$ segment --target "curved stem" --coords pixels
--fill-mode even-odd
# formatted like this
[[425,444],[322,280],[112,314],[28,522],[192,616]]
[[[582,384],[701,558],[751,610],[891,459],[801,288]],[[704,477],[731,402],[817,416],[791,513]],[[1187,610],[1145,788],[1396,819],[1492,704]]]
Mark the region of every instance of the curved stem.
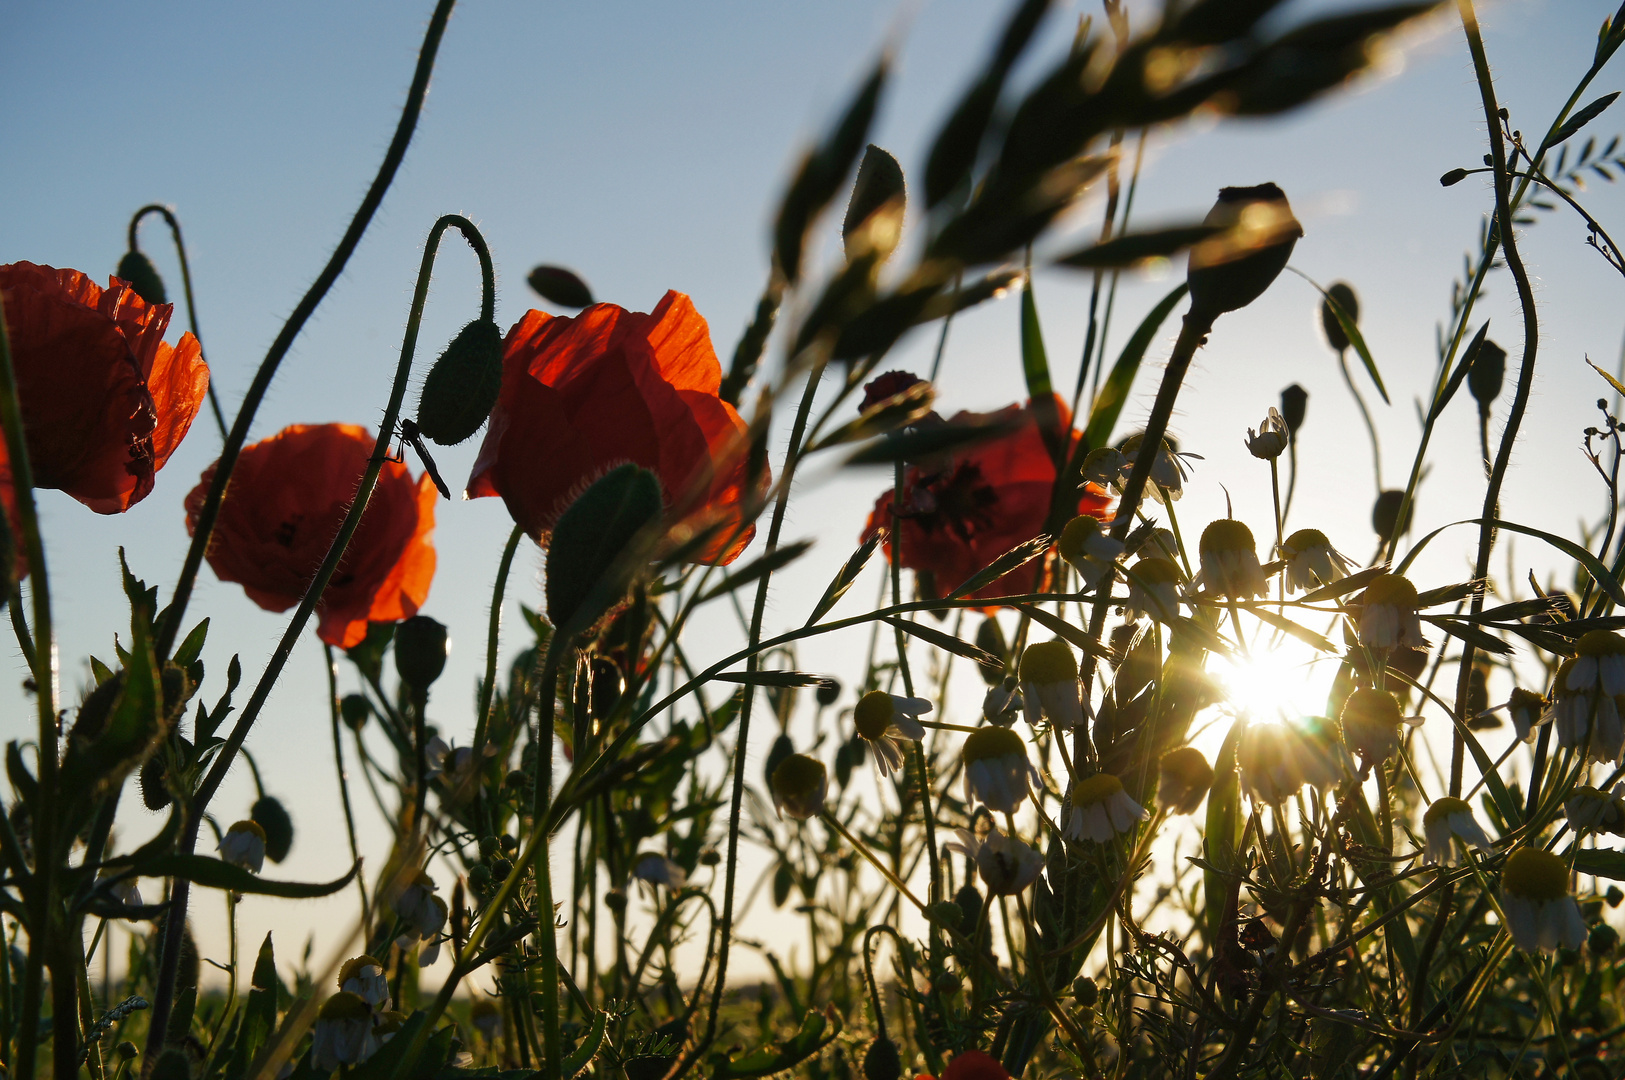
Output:
[[[131,252],[139,252],[138,233],[140,223],[145,216],[155,213],[160,214],[168,224],[177,253],[182,279],[190,332],[198,342],[200,359],[207,365],[199,326],[188,258],[178,219],[169,208],[159,204],[148,204],[134,213],[128,227],[128,241]],[[209,402],[222,439],[228,438],[228,429],[212,375],[207,390]]]
[[261,363],[222,448],[221,454],[163,624],[158,629],[156,651],[160,662],[167,659],[178,632],[215,525],[226,489],[254,418],[285,355],[304,326],[339,277],[384,198],[411,141],[427,91],[437,52],[455,0],[438,0],[428,26],[402,116],[379,171],[332,256],[284,324]]
[[1379,496],[1383,490],[1381,470],[1381,460],[1379,440],[1373,418],[1365,400],[1352,379],[1346,360],[1346,350],[1340,350],[1338,356],[1339,368],[1346,387],[1356,403],[1367,431],[1372,453],[1374,479]]
[[[341,740],[342,721],[337,686],[336,660],[332,646],[324,644],[324,660],[327,676],[334,758],[349,844],[353,862],[359,862],[360,858],[353,809],[349,791]],[[370,909],[364,875],[359,873],[355,876],[361,903],[362,926],[370,924]]]

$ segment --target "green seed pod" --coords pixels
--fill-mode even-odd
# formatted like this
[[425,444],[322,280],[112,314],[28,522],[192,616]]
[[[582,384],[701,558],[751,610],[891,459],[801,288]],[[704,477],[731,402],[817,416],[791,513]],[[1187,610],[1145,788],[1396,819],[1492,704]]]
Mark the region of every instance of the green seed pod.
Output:
[[478,849],[482,858],[489,859],[498,854],[502,848],[496,836],[484,836],[478,840]]
[[1305,419],[1308,392],[1300,385],[1295,383],[1282,390],[1280,397],[1280,412],[1291,436],[1295,436]]
[[583,308],[594,304],[594,299],[589,287],[578,275],[563,267],[548,265],[539,265],[533,269],[527,278],[527,282],[536,293],[549,302],[562,307]]
[[1501,391],[1505,374],[1507,354],[1503,348],[1493,341],[1485,338],[1472,360],[1467,379],[1470,392],[1478,403],[1481,414],[1488,415],[1492,403]]
[[1395,527],[1398,523],[1398,532],[1401,536],[1409,530],[1415,507],[1414,500],[1403,521],[1398,521],[1401,508],[1404,501],[1404,492],[1396,489],[1382,491],[1374,505],[1372,516],[1373,528],[1379,537],[1386,538],[1395,535]]
[[397,628],[395,638],[395,663],[400,678],[416,691],[425,693],[443,671],[449,649],[449,641],[446,627],[433,618],[418,615],[402,621]]
[[1334,351],[1341,353],[1348,349],[1351,343],[1331,303],[1335,301],[1349,321],[1357,324],[1359,316],[1359,304],[1357,296],[1351,286],[1344,282],[1334,282],[1326,291],[1330,299],[1323,298],[1320,311],[1322,327],[1328,342]]
[[902,1064],[899,1051],[895,1043],[887,1037],[879,1036],[871,1044],[864,1057],[862,1068],[864,1080],[898,1080],[902,1075]]
[[370,712],[370,707],[365,697],[357,692],[346,696],[340,700],[340,715],[344,723],[354,730],[359,731],[367,722]]
[[495,323],[485,320],[476,320],[466,325],[454,338],[429,371],[420,394],[417,425],[423,435],[441,445],[456,445],[471,437],[487,419],[498,398],[502,381],[502,335]]
[[281,863],[287,857],[294,839],[294,826],[286,809],[279,800],[271,796],[263,796],[252,805],[249,818],[260,826],[265,833],[266,855],[273,863]]
[[477,864],[468,871],[469,888],[478,896],[485,897],[490,894],[494,881],[494,876],[492,870],[484,864]]
[[1245,307],[1261,296],[1284,268],[1297,240],[1304,234],[1280,188],[1271,182],[1253,187],[1221,189],[1218,200],[1204,220],[1204,224],[1224,227],[1226,231],[1196,245],[1190,253],[1188,276],[1192,314],[1211,319],[1218,315]]
[[141,299],[152,305],[163,305],[168,303],[167,293],[161,277],[150,259],[140,251],[131,250],[122,257],[118,265],[115,276],[127,281]]

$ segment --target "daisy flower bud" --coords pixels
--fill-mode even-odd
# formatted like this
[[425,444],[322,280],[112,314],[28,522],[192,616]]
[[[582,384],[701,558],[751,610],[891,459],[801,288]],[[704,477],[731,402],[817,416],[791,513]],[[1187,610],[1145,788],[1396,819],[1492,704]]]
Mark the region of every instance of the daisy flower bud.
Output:
[[897,696],[876,689],[864,695],[854,708],[853,716],[856,733],[866,741],[874,752],[875,763],[882,776],[903,769],[902,742],[921,740],[926,732],[916,717],[932,711],[932,703],[926,699]]
[[1246,599],[1267,594],[1267,585],[1257,554],[1253,535],[1245,523],[1232,519],[1221,519],[1211,523],[1204,529],[1199,544],[1201,568],[1197,580],[1198,585],[1230,599]]
[[1311,529],[1301,529],[1288,536],[1281,544],[1281,554],[1285,561],[1288,585],[1291,590],[1310,590],[1346,577],[1354,564],[1333,547],[1323,532]]
[[683,868],[659,852],[645,852],[638,857],[632,868],[632,876],[651,885],[661,885],[674,892],[679,891],[687,885],[687,875]]
[[1109,843],[1116,835],[1126,832],[1138,821],[1150,815],[1126,793],[1119,778],[1106,772],[1073,783],[1070,794],[1071,810],[1063,835],[1075,840],[1087,839],[1099,843]]
[[1188,277],[1192,312],[1211,318],[1249,305],[1265,291],[1284,268],[1303,229],[1294,216],[1284,192],[1272,182],[1251,187],[1224,187],[1203,223],[1223,227],[1226,231],[1194,246],[1189,254]]
[[771,786],[775,807],[781,817],[787,812],[793,819],[804,820],[816,816],[823,810],[828,787],[827,769],[822,762],[807,755],[797,753],[785,758],[774,770]]
[[1518,947],[1526,951],[1551,950],[1559,945],[1576,950],[1586,938],[1586,929],[1575,898],[1569,891],[1569,868],[1560,856],[1535,848],[1523,847],[1515,851],[1506,859],[1501,878],[1501,904],[1507,920],[1507,928]]
[[481,997],[474,1002],[471,1008],[471,1022],[484,1041],[490,1043],[500,1036],[503,1024],[501,1009],[491,998]]
[[1399,745],[1401,725],[1417,726],[1423,718],[1403,716],[1397,702],[1390,693],[1370,688],[1360,688],[1353,691],[1346,700],[1341,713],[1345,742],[1367,764],[1385,761]]
[[1275,460],[1285,451],[1290,440],[1290,433],[1283,417],[1276,408],[1272,407],[1256,432],[1249,427],[1246,445],[1253,457],[1263,460]]
[[1363,592],[1360,599],[1359,634],[1361,643],[1371,648],[1388,649],[1396,648],[1424,649],[1428,646],[1422,635],[1418,615],[1419,599],[1414,585],[1402,575],[1388,573],[1375,577]]
[[340,990],[353,994],[363,999],[373,1010],[387,1007],[390,995],[386,975],[381,962],[371,956],[363,955],[349,960],[341,967],[337,981]]
[[1065,641],[1055,640],[1028,646],[1021,657],[1019,675],[1024,714],[1028,723],[1036,727],[1046,716],[1055,727],[1072,731],[1084,722],[1086,713],[1082,700],[1078,664]]
[[1170,751],[1161,758],[1159,776],[1158,803],[1171,812],[1179,814],[1193,814],[1197,809],[1213,783],[1214,771],[1200,751],[1188,746]]
[[1124,609],[1125,618],[1134,622],[1146,617],[1165,622],[1173,620],[1179,613],[1178,589],[1182,576],[1178,566],[1169,559],[1159,557],[1141,558],[1128,573],[1128,600]]
[[1008,727],[1015,722],[1022,702],[1018,682],[1016,676],[1006,676],[1001,682],[990,687],[984,696],[982,714],[989,723],[1002,727]]
[[1577,644],[1578,655],[1564,662],[1557,671],[1553,713],[1558,744],[1564,747],[1584,747],[1590,759],[1600,761],[1615,761],[1620,758],[1625,736],[1617,695],[1625,694],[1625,638],[1608,631],[1594,630],[1583,635]]
[[1620,797],[1625,785],[1616,785],[1612,793],[1587,786],[1577,787],[1564,804],[1565,812],[1568,822],[1576,831],[1589,830],[1625,836],[1625,798]]
[[968,856],[976,863],[979,875],[993,895],[1013,895],[1023,891],[1036,880],[1043,867],[1043,857],[1024,841],[993,829],[980,837],[968,829],[955,830],[956,839],[948,841],[944,846]]
[[242,820],[232,824],[219,844],[218,851],[225,862],[244,868],[258,875],[262,870],[266,854],[266,836],[262,826],[251,820]]
[[1093,589],[1102,581],[1114,575],[1116,560],[1123,554],[1124,544],[1102,531],[1099,520],[1092,516],[1081,515],[1074,518],[1064,527],[1057,545],[1059,553],[1078,573],[1085,591]]
[[321,1072],[332,1072],[342,1065],[356,1065],[370,1057],[380,1046],[373,1032],[374,1021],[372,1007],[356,993],[342,991],[326,999],[313,1026],[313,1038],[310,1052],[314,1066]]
[[1027,797],[1030,778],[1033,772],[1023,740],[1010,729],[989,726],[967,736],[963,749],[965,798],[967,803],[977,799],[995,812],[1012,813]]
[[1423,815],[1423,828],[1425,840],[1424,858],[1430,863],[1451,865],[1457,861],[1452,839],[1459,838],[1465,844],[1481,850],[1490,850],[1492,843],[1477,822],[1469,803],[1459,798],[1441,796],[1433,801]]
[[1527,743],[1533,740],[1535,728],[1548,722],[1552,717],[1549,703],[1541,694],[1519,688],[1514,688],[1505,707],[1512,722],[1518,739]]

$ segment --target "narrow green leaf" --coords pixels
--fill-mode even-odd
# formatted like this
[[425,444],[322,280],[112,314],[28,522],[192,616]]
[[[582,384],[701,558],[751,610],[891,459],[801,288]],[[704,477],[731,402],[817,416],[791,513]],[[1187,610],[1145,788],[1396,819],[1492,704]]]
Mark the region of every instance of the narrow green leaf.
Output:
[[1056,265],[1082,269],[1122,268],[1129,267],[1146,259],[1171,256],[1224,230],[1219,226],[1189,225],[1123,235],[1086,247],[1055,260]]
[[572,1077],[588,1065],[601,1048],[604,1042],[607,1020],[607,1013],[600,1010],[595,1013],[589,1030],[575,1049],[562,1060],[562,1075],[567,1078]]
[[891,434],[870,442],[850,456],[845,462],[845,466],[892,465],[899,461],[907,462],[962,449],[1010,433],[1019,425],[1016,421],[991,419],[978,422],[957,422]]
[[1465,582],[1423,591],[1418,594],[1417,607],[1423,609],[1445,603],[1452,603],[1470,597],[1475,590],[1475,583]]
[[1040,535],[1017,545],[994,560],[952,591],[946,598],[950,600],[972,595],[1040,555],[1052,544],[1053,538],[1046,534]]
[[[1543,540],[1582,565],[1591,576],[1618,606],[1625,607],[1625,590],[1604,565],[1587,549],[1565,538],[1541,530],[1500,519],[1489,519],[1492,526]],[[1447,529],[1462,524],[1482,525],[1486,519],[1465,519],[1439,527],[1428,534],[1414,546],[1393,572],[1403,574],[1430,541]]]
[[724,672],[711,676],[712,680],[739,684],[778,687],[800,687],[816,685],[824,681],[825,677],[813,673],[793,670],[763,670],[754,672],[748,671]]
[[1103,383],[1093,403],[1083,442],[1087,451],[1105,446],[1128,398],[1129,391],[1147,350],[1171,312],[1188,291],[1188,285],[1181,283],[1162,299],[1150,312],[1132,334]]
[[774,572],[798,558],[813,546],[814,540],[805,540],[781,547],[756,559],[704,593],[696,600],[696,604],[703,603],[733,591],[757,579]]
[[1364,588],[1373,579],[1388,571],[1388,566],[1378,565],[1360,570],[1341,579],[1324,585],[1305,594],[1299,598],[1299,602],[1311,603],[1335,599]]
[[1582,849],[1575,854],[1573,870],[1577,873],[1617,880],[1625,880],[1625,851],[1613,849]]
[[1322,635],[1261,606],[1249,609],[1251,613],[1262,621],[1306,643],[1320,651],[1328,653],[1337,653],[1337,647]]
[[1035,300],[1033,284],[1030,273],[1022,291],[1021,310],[1021,346],[1024,376],[1029,397],[1035,401],[1046,398],[1054,393]]
[[1035,604],[1023,603],[1012,606],[1089,656],[1105,659],[1112,655],[1110,649],[1091,639],[1083,628],[1077,627],[1051,612]]
[[1227,875],[1233,871],[1237,847],[1241,834],[1240,786],[1236,760],[1238,744],[1246,728],[1246,721],[1239,719],[1233,723],[1222,742],[1214,764],[1214,779],[1208,795],[1203,850],[1215,870],[1203,870],[1203,887],[1206,900],[1205,909],[1206,935],[1209,951],[1213,952],[1221,934],[1230,886]]
[[1320,292],[1333,312],[1350,343],[1361,359],[1376,388],[1386,404],[1391,403],[1376,364],[1355,322],[1335,299],[1315,281],[1295,268],[1288,266],[1290,270],[1305,280]]
[[1622,383],[1612,375],[1592,362],[1586,357],[1586,363],[1591,367],[1607,381],[1616,392],[1625,395],[1625,384]]
[[884,621],[909,635],[979,664],[1002,670],[1004,664],[1000,658],[972,644],[963,641],[952,635],[913,621],[889,615]]
[[172,662],[183,668],[187,667],[198,659],[204,646],[210,623],[209,618],[204,618],[185,638],[172,656]]
[[1605,95],[1593,101],[1581,109],[1553,134],[1547,145],[1548,150],[1572,137],[1605,110],[1620,96],[1620,92],[1616,91]]
[[858,548],[827,587],[804,626],[811,626],[829,612],[851,587],[885,537],[885,530],[879,529]]
[[1498,655],[1511,655],[1514,651],[1513,646],[1464,621],[1440,616],[1424,616],[1424,620],[1437,627],[1441,630],[1487,652]]

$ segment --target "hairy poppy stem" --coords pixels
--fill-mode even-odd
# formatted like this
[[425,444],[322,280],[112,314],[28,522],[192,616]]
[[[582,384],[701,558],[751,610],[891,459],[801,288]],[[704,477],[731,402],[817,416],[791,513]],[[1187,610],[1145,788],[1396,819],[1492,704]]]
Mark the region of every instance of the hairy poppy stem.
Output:
[[[179,853],[192,855],[209,801],[222,783],[296,645],[360,523],[388,453],[406,391],[436,254],[444,231],[455,226],[467,237],[479,236],[474,224],[457,214],[440,218],[431,230],[424,251],[400,355],[384,417],[373,450],[346,517],[241,714],[194,795]],[[179,875],[173,878],[163,954],[155,990],[146,1059],[153,1062],[160,1051],[172,1006],[189,894],[189,880]]]
[[[488,626],[487,655],[472,744],[477,768],[483,753],[489,726],[490,714],[493,701],[500,637],[501,621],[506,585],[519,542],[524,534],[523,527],[516,524],[509,536],[501,557],[492,597]],[[489,808],[484,805],[483,792],[480,796],[482,816],[489,816]],[[488,832],[494,832],[488,821]]]
[[[328,693],[335,764],[352,860],[359,863],[360,859],[353,809],[351,801],[342,747],[342,725],[337,683],[336,659],[331,646],[324,643],[324,660],[328,681]],[[364,875],[357,874],[356,879],[361,905],[362,926],[370,924],[370,907]]]
[[[188,257],[178,219],[170,209],[160,204],[150,204],[137,210],[131,219],[128,229],[129,248],[133,252],[139,251],[138,240],[139,226],[144,217],[155,213],[161,215],[168,224],[177,253],[182,279],[190,332],[198,342],[200,359],[207,365],[207,358],[203,346],[197,315]],[[207,389],[208,399],[222,440],[228,439],[229,432],[216,390],[215,381],[211,376]]]
[[[169,657],[218,518],[224,494],[254,418],[284,357],[301,330],[339,277],[384,198],[409,146],[426,96],[438,49],[456,0],[438,0],[427,29],[402,116],[379,171],[332,256],[279,331],[255,375],[221,451],[216,469],[165,618],[157,629],[156,653],[161,664]],[[161,1030],[155,1011],[154,1030]]]

